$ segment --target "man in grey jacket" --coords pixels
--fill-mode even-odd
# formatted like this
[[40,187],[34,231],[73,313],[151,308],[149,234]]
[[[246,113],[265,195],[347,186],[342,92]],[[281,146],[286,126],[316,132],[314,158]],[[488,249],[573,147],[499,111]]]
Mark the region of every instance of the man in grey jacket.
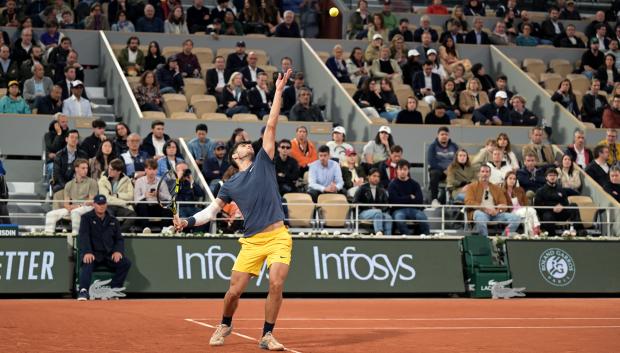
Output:
[[52,80],[48,77],[44,76],[44,67],[39,63],[35,63],[32,67],[33,77],[25,81],[23,91],[23,96],[26,101],[31,108],[34,108],[37,99],[41,99],[49,94],[53,85]]

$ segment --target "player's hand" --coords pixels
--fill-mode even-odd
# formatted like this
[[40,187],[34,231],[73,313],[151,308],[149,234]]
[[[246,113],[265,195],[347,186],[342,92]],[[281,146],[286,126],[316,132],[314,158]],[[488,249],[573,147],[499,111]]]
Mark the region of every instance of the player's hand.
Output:
[[118,263],[122,258],[123,257],[121,253],[119,252],[114,252],[111,258],[114,263]]
[[176,213],[173,218],[173,223],[176,231],[180,231],[184,229],[184,228],[188,226],[188,224],[187,220],[183,219],[181,219]]
[[278,77],[276,81],[276,92],[277,92],[281,93],[284,89],[290,78],[292,74],[292,69],[288,69],[286,73],[285,72],[283,77],[282,74],[278,74]]
[[91,253],[86,253],[83,258],[83,262],[86,264],[90,264],[91,263],[95,260],[95,256]]

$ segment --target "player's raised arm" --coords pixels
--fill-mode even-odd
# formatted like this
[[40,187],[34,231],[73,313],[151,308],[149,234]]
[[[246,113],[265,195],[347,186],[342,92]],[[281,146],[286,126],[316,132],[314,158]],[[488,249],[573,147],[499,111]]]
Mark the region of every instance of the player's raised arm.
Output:
[[272,160],[275,154],[275,148],[276,128],[280,112],[282,101],[282,94],[290,77],[292,74],[292,70],[288,69],[285,75],[279,74],[276,84],[272,105],[263,138],[263,145],[262,147]]

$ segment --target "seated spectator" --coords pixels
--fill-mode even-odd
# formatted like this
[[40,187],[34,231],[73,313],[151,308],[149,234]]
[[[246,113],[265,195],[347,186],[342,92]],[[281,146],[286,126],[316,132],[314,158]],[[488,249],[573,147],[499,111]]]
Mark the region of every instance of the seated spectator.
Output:
[[563,79],[560,83],[556,92],[552,95],[551,100],[558,103],[568,110],[572,114],[576,117],[581,120],[581,116],[575,96],[572,90],[572,85],[569,79]]
[[381,96],[381,89],[374,79],[369,79],[362,82],[360,88],[355,93],[352,98],[367,116],[374,118],[380,118],[385,112],[385,102]]
[[560,39],[559,43],[559,47],[566,48],[586,48],[585,44],[580,38],[575,36],[576,31],[576,27],[572,24],[568,24],[566,27],[566,31],[564,36]]
[[497,9],[496,10],[496,17],[503,17],[507,14],[505,13],[512,12],[516,18],[520,16],[520,10],[519,8],[516,0],[507,0],[505,5],[503,4],[498,5]]
[[543,139],[544,133],[542,127],[537,126],[533,127],[530,133],[530,143],[523,146],[521,155],[526,156],[529,154],[533,154],[535,157],[535,165],[540,167],[546,165],[555,163],[555,155],[552,146],[548,144],[543,144]]
[[[246,46],[245,41],[238,41],[236,44],[235,52],[229,54],[226,60],[226,71],[228,75],[232,75],[235,72],[241,71],[244,67],[248,66],[248,60],[249,54],[245,52]],[[244,82],[248,81],[252,78],[244,78]]]
[[[108,211],[113,217],[135,217],[136,215],[132,206],[134,199],[134,187],[130,178],[123,174],[124,165],[121,159],[114,159],[110,161],[105,173],[98,178],[93,178],[98,181],[98,189],[100,194],[106,197],[108,205]],[[129,218],[128,219],[120,220],[122,232],[131,232],[135,223],[135,219]]]
[[593,123],[597,127],[601,126],[603,114],[605,110],[608,106],[607,100],[605,96],[599,93],[600,88],[601,84],[598,79],[593,79],[591,83],[591,89],[583,96],[582,111],[582,121],[587,122]]
[[433,67],[432,72],[438,74],[442,80],[443,81],[448,78],[448,74],[438,58],[436,49],[429,49],[426,54],[427,58],[427,61],[431,62]]
[[426,61],[423,65],[423,70],[415,74],[413,80],[413,90],[416,95],[419,99],[423,99],[426,97],[432,97],[431,102],[434,101],[436,95],[440,93],[442,89],[441,82],[441,77],[437,74],[432,72],[433,68],[433,63],[430,61]]
[[206,28],[210,21],[210,12],[208,8],[204,4],[204,0],[194,0],[192,6],[188,8],[187,13],[187,26],[191,34],[194,34],[196,32],[204,32]]
[[565,193],[569,196],[579,195],[581,194],[582,182],[580,174],[575,168],[575,164],[569,155],[565,154],[562,157],[560,166],[555,169],[558,173],[558,181]]
[[161,65],[166,65],[166,60],[161,53],[159,45],[156,41],[151,41],[149,44],[147,53],[145,54],[144,63],[144,70],[154,71]]
[[98,192],[97,181],[88,177],[88,163],[85,159],[77,158],[70,165],[73,172],[71,177],[64,186],[64,203],[62,208],[56,209],[46,213],[45,226],[45,233],[55,233],[56,223],[65,216],[71,216],[72,233],[76,234],[80,227],[80,222],[82,215],[92,210],[92,203],[85,200],[91,200]]
[[449,23],[452,22],[458,22],[463,31],[467,31],[469,26],[466,17],[464,10],[464,6],[460,4],[456,4],[452,9],[451,16],[444,24],[444,28],[449,30]]
[[[422,191],[420,185],[409,176],[410,163],[405,160],[401,160],[397,163],[396,176],[389,184],[388,190],[389,198],[389,203],[395,204],[423,205],[424,201]],[[393,218],[401,235],[406,235],[411,234],[406,222],[412,220],[418,223],[419,234],[430,234],[430,229],[427,219],[422,207],[406,207],[396,208],[393,213]]]
[[[610,42],[608,51],[605,53],[606,55],[611,54],[616,58],[620,57],[620,50],[619,43],[620,39],[617,37],[611,39]],[[615,60],[615,69],[620,72],[620,60]],[[612,86],[615,86],[615,82],[614,85]]]
[[524,166],[516,172],[516,175],[520,186],[526,191],[528,198],[532,198],[536,191],[545,184],[545,171],[552,166],[547,165],[537,166],[536,159],[536,155],[533,153],[529,153],[524,156]]
[[420,54],[420,59],[419,57],[420,62],[424,63],[428,60],[427,56],[427,52],[431,49],[433,49],[432,44],[433,46],[432,38],[431,34],[427,32],[424,32],[421,37],[421,45],[415,48]]
[[466,186],[476,179],[476,170],[471,164],[468,152],[464,149],[459,149],[456,154],[454,159],[447,169],[446,176],[446,186],[451,195],[453,200],[458,203],[463,203],[464,201]]
[[547,19],[542,22],[540,32],[540,42],[547,45],[555,43],[559,37],[563,34],[564,30],[564,26],[559,20],[559,9],[555,6],[550,6],[548,10],[548,15]]
[[49,181],[53,172],[53,165],[54,159],[57,153],[66,146],[66,139],[68,131],[68,118],[60,113],[54,115],[54,120],[49,124],[48,131],[44,136],[46,159],[46,181]]
[[223,35],[240,36],[244,35],[243,25],[235,17],[233,10],[229,10],[225,13],[224,18],[220,23],[221,27],[217,33]]
[[380,57],[380,52],[383,45],[383,37],[380,33],[376,33],[371,37],[372,39],[365,51],[364,58],[367,64],[372,65],[373,62]]
[[48,115],[52,115],[62,112],[62,104],[63,102],[61,98],[62,92],[62,87],[57,85],[53,85],[50,90],[49,94],[35,101],[34,109],[36,110],[36,114]]
[[508,97],[505,91],[500,91],[496,93],[493,103],[488,103],[474,110],[472,119],[476,125],[511,125],[511,121],[509,119],[509,110],[505,106],[505,102]]
[[400,104],[397,97],[394,92],[392,81],[384,77],[380,82],[380,87],[381,91],[380,93],[381,97],[384,102],[384,106],[385,112],[379,115],[385,118],[389,121],[393,121],[399,112],[401,111]]
[[420,16],[420,26],[415,30],[413,34],[413,38],[415,42],[422,42],[422,33],[430,33],[432,42],[437,42],[439,38],[437,31],[432,28],[430,22],[430,17],[426,15]]
[[164,32],[171,34],[189,34],[188,27],[185,19],[185,15],[183,9],[180,5],[175,5],[174,9],[170,13],[168,17],[164,23]]
[[406,109],[400,110],[394,121],[395,124],[424,124],[423,118],[420,112],[416,110],[418,103],[417,99],[413,96],[409,96],[407,99]]
[[171,138],[166,134],[164,132],[165,124],[163,121],[155,120],[151,125],[151,131],[142,141],[140,149],[146,152],[149,158],[154,158],[156,161],[160,158],[164,156],[164,150],[163,148],[165,144]]
[[575,4],[574,0],[570,0],[566,1],[565,5],[561,10],[559,16],[560,19],[565,20],[574,20],[579,21],[582,19],[581,16],[575,6]]
[[[258,79],[258,75],[265,71],[257,66],[258,57],[254,51],[247,53],[247,66],[243,67],[239,70],[234,70],[243,73],[243,81],[245,86],[249,89],[255,87]],[[265,83],[268,81],[266,79]]]
[[301,38],[300,29],[295,19],[295,14],[291,11],[285,11],[283,15],[283,21],[275,28],[274,37]]
[[446,106],[443,103],[437,102],[434,107],[426,116],[424,120],[424,124],[446,125],[450,125],[450,118],[447,112]]
[[221,96],[228,81],[230,77],[225,69],[225,60],[222,56],[217,56],[214,61],[215,67],[207,70],[206,75],[206,82],[207,90],[208,94],[217,96]]
[[11,49],[11,59],[18,63],[22,63],[30,58],[30,52],[33,46],[40,46],[37,40],[33,38],[33,31],[32,27],[26,27],[22,29],[22,30],[19,38],[15,40]]
[[176,170],[176,165],[181,162],[183,162],[182,158],[178,157],[179,151],[178,145],[176,141],[171,139],[166,142],[163,147],[164,153],[164,157],[157,160],[158,166],[157,176],[161,178],[170,170]]
[[[163,208],[158,204],[157,197],[157,188],[159,180],[157,176],[157,162],[153,159],[147,159],[144,164],[145,170],[145,175],[137,179],[134,186],[134,195],[135,209],[137,216],[143,218],[138,220],[138,225],[144,228],[142,232],[150,232],[149,224],[150,225],[155,223],[149,220],[155,218],[160,219],[164,217],[172,217],[172,212],[168,209]],[[165,198],[168,191],[165,187],[161,194]],[[168,219],[160,223],[168,224],[172,223]]]
[[78,25],[74,23],[74,21],[73,12],[70,10],[66,10],[61,12],[62,14],[62,18],[59,24],[62,29],[78,29]]
[[243,85],[242,73],[236,72],[231,75],[231,76],[226,87],[223,91],[221,109],[227,116],[231,117],[235,114],[240,113],[249,113],[250,111],[248,106],[249,104],[247,97],[247,91]]
[[369,78],[369,71],[367,66],[364,60],[364,55],[360,47],[355,47],[352,51],[350,57],[346,61],[346,66],[350,81],[358,87],[360,80]]
[[313,162],[308,165],[309,169],[308,193],[309,193],[315,203],[316,203],[320,194],[327,193],[337,193],[342,192],[344,185],[340,168],[339,163],[330,159],[329,151],[329,147],[324,145],[318,148],[318,160]]
[[149,157],[147,153],[140,149],[140,145],[141,139],[139,134],[135,133],[131,133],[127,138],[127,144],[128,150],[120,155],[120,157],[124,163],[124,174],[126,175],[134,181],[145,175],[145,162]]
[[369,21],[371,19],[371,15],[368,10],[368,5],[366,0],[360,0],[358,3],[358,8],[351,13],[347,26],[347,39],[361,39],[367,36]]
[[461,44],[465,42],[465,35],[464,37],[461,21],[455,18],[449,18],[445,23],[445,31],[440,35],[439,42],[444,43],[447,37],[451,37],[453,42],[456,44]]
[[371,75],[375,78],[387,78],[393,82],[402,83],[402,73],[401,69],[396,60],[390,58],[390,47],[385,46],[380,49],[380,58],[373,60],[372,65],[370,71]]
[[594,20],[592,20],[584,30],[585,35],[589,38],[595,36],[598,29],[602,24],[602,27],[606,29],[606,33],[613,34],[613,30],[610,26],[605,19],[605,11],[597,11],[594,16]]
[[570,203],[566,194],[557,181],[557,172],[554,168],[550,168],[545,172],[546,182],[544,186],[537,190],[534,200],[536,207],[553,207],[551,208],[537,208],[538,216],[542,223],[541,228],[549,236],[556,236],[556,223],[570,221],[574,222],[574,228],[581,233],[583,226],[581,222],[579,212],[577,208],[565,208],[568,207],[576,207],[576,203]]
[[495,148],[497,149],[493,150],[491,161],[487,162],[487,166],[489,166],[491,173],[489,178],[489,182],[499,186],[503,185],[505,179],[506,173],[513,170],[512,166],[503,160],[503,151],[499,148]]
[[[513,39],[506,30],[506,24],[502,21],[497,21],[494,28],[493,32],[490,34],[489,38],[490,44],[499,45],[513,45],[514,43]],[[530,30],[531,32],[531,27]]]
[[514,171],[510,171],[506,174],[504,186],[502,186],[511,214],[517,215],[524,223],[524,233],[527,235],[531,235],[538,236],[540,233],[540,223],[535,209],[531,207],[527,207],[530,203],[524,189],[517,185],[517,178]]
[[150,4],[146,4],[144,7],[144,16],[138,19],[136,26],[136,32],[145,32],[164,33],[164,22],[160,18],[155,16],[155,8]]
[[481,89],[480,81],[476,78],[472,78],[467,81],[467,89],[460,93],[459,98],[460,109],[463,114],[470,114],[474,112],[474,110],[479,108],[484,105],[489,103],[489,99],[487,93]]
[[325,63],[327,67],[337,80],[342,83],[351,83],[345,60],[343,58],[343,50],[341,45],[336,45],[333,50],[333,56],[329,57]]
[[598,145],[609,146],[609,153],[608,164],[612,166],[616,164],[620,159],[620,143],[617,143],[617,130],[608,128],[606,132],[606,139],[599,141]]
[[216,1],[217,5],[211,10],[211,16],[212,20],[218,19],[222,21],[223,21],[225,16],[226,12],[230,11],[234,11],[229,7],[229,0],[218,0]]
[[[64,71],[63,78],[55,84],[59,85],[62,88],[61,99],[63,101],[71,97],[72,93],[72,83],[77,80],[77,75],[75,67],[68,66],[63,69]],[[82,94],[82,98],[88,99],[86,92],[83,89]]]
[[380,172],[381,180],[381,184],[387,189],[390,182],[396,178],[397,172],[397,164],[402,158],[403,151],[402,147],[398,145],[393,145],[390,151],[390,157],[386,160],[380,163],[378,168]]
[[382,15],[385,27],[389,30],[396,28],[397,24],[397,19],[393,11],[392,10],[392,4],[391,0],[385,0],[381,2],[383,6],[382,7],[382,11],[379,13]]
[[[244,142],[251,142],[249,134],[242,128],[236,128],[233,132],[230,138],[226,143],[226,148],[227,152],[225,157],[228,161],[230,158],[230,152],[237,143]],[[238,172],[239,170],[233,166],[236,170],[230,177]]]
[[400,35],[395,35],[391,41],[390,50],[390,58],[395,60],[398,64],[401,68],[407,61],[407,48],[405,45],[404,38]]
[[479,168],[478,180],[467,186],[465,198],[465,203],[468,207],[468,219],[473,219],[478,235],[488,237],[488,222],[494,222],[507,223],[507,230],[511,234],[515,233],[521,221],[521,217],[515,214],[505,212],[508,210],[506,197],[501,187],[494,184],[489,181],[491,170],[489,166],[484,165]]
[[448,9],[446,6],[442,5],[442,0],[432,0],[432,5],[428,5],[426,11],[427,14],[442,15],[447,15],[449,14]]
[[599,145],[594,148],[594,155],[595,159],[591,162],[588,165],[585,169],[585,172],[600,185],[603,186],[608,182],[609,178],[609,171],[610,167],[607,161],[609,157],[609,146]]
[[58,151],[55,155],[53,165],[52,189],[54,193],[60,191],[64,188],[66,183],[74,177],[74,171],[73,162],[77,159],[84,159],[87,167],[86,173],[88,173],[88,160],[87,162],[88,155],[82,150],[78,148],[79,134],[77,130],[69,130],[66,135],[65,142],[66,143],[65,147]]
[[526,23],[522,27],[522,32],[516,39],[516,45],[518,46],[533,47],[538,45],[539,41],[536,37],[532,35],[532,27],[531,25]]
[[317,151],[315,145],[308,138],[308,129],[304,126],[299,126],[296,130],[296,136],[291,142],[291,152],[290,156],[296,160],[299,166],[301,175],[308,170],[308,165],[318,159]]
[[297,102],[291,109],[289,115],[289,119],[292,121],[324,121],[321,111],[320,107],[316,104],[311,104],[311,92],[307,87],[302,87],[298,92],[298,97]]
[[388,194],[380,182],[380,173],[378,169],[372,168],[369,172],[368,179],[368,183],[361,185],[354,195],[353,203],[358,204],[385,204],[385,207],[370,206],[368,207],[359,206],[359,220],[373,220],[373,230],[376,236],[392,235],[392,218],[388,212]]
[[344,183],[344,189],[347,190],[347,195],[348,199],[352,200],[359,187],[364,184],[366,176],[366,171],[362,166],[358,164],[357,152],[352,148],[346,150],[345,154],[346,158],[345,162],[341,162],[341,172]]
[[403,80],[403,84],[409,85],[409,86],[413,87],[413,79],[416,73],[422,71],[422,65],[417,61],[420,56],[419,52],[415,49],[412,49],[407,52],[407,60],[401,67],[402,74]]
[[380,163],[389,158],[389,152],[394,145],[395,144],[392,136],[390,127],[385,125],[380,127],[374,139],[370,140],[363,148],[363,162],[370,166],[378,166]]
[[465,3],[464,10],[464,14],[467,16],[486,16],[486,8],[485,10],[486,5],[485,2],[477,0],[466,0]]
[[113,31],[129,33],[131,33],[135,32],[135,27],[133,23],[127,18],[127,13],[123,10],[122,10],[118,12],[117,19],[116,23],[112,24],[111,29]]
[[176,55],[171,55],[167,60],[167,65],[158,67],[156,71],[156,81],[159,85],[159,90],[160,94],[173,93],[181,93],[184,87],[183,76],[181,73]]
[[492,79],[490,75],[486,74],[486,71],[484,67],[481,63],[473,64],[471,71],[474,77],[478,79],[482,90],[489,93],[492,89],[496,88],[494,80]]
[[491,89],[488,94],[490,100],[495,100],[496,94],[500,91],[504,91],[507,95],[507,99],[504,105],[507,108],[511,108],[509,101],[513,98],[514,93],[508,89],[507,80],[507,76],[503,75],[499,75],[496,79],[495,84],[495,88]]
[[382,39],[388,38],[389,32],[392,29],[385,26],[384,18],[381,13],[376,13],[372,15],[372,21],[368,25],[367,37],[369,41],[375,38],[377,34],[381,36]]
[[573,144],[568,145],[565,153],[570,155],[573,160],[583,169],[593,161],[594,159],[592,152],[589,148],[586,147],[585,136],[584,131],[580,130],[575,130],[574,135]]
[[194,159],[199,167],[201,167],[204,160],[214,156],[215,143],[207,137],[208,133],[208,129],[207,125],[202,123],[195,126],[197,127],[195,129],[196,136],[188,142],[187,146]]
[[140,74],[144,69],[145,63],[145,57],[143,52],[139,49],[140,41],[138,37],[133,36],[128,39],[127,43],[127,47],[122,49],[118,57],[118,61],[123,71],[127,75],[132,76],[136,76]]
[[106,139],[101,142],[95,156],[88,160],[89,167],[90,177],[96,180],[98,180],[104,172],[108,170],[108,167],[111,161],[117,158],[117,154],[114,150],[113,144],[111,140]]
[[93,115],[92,113],[90,101],[82,96],[84,88],[83,82],[79,80],[72,81],[72,95],[68,98],[63,101],[63,114],[64,114],[70,117],[90,117]]
[[600,80],[600,84],[603,90],[608,93],[612,93],[615,83],[620,81],[620,73],[616,67],[616,56],[609,53],[605,55],[605,63],[603,66],[599,67],[595,76]]
[[614,95],[612,100],[611,105],[606,108],[603,113],[602,123],[601,127],[606,128],[614,128],[612,129],[620,128],[620,95]]
[[230,166],[227,158],[226,157],[227,152],[226,145],[221,141],[217,141],[215,145],[213,156],[208,157],[203,161],[202,172],[213,194],[216,195],[220,187],[220,182],[225,172]]
[[511,145],[510,140],[507,134],[502,132],[498,136],[496,140],[498,149],[502,150],[503,156],[502,160],[506,162],[514,171],[518,170],[520,166],[517,158],[515,154],[511,149]]
[[466,74],[466,70],[464,66],[462,65],[456,65],[451,75],[450,74],[450,79],[454,80],[455,86],[455,90],[460,96],[460,93],[466,89],[467,85],[467,81],[468,81],[465,76]]
[[0,114],[31,114],[31,110],[26,101],[19,94],[19,83],[16,81],[10,81],[8,84],[8,92],[4,97],[0,98]]
[[179,205],[179,217],[190,217],[201,210],[195,204],[184,204],[183,202],[199,201],[205,197],[205,193],[201,186],[196,182],[192,173],[188,166],[188,164],[184,162],[180,162],[176,166],[175,172],[179,179],[179,192],[176,201],[181,202]]
[[447,114],[450,120],[460,118],[461,114],[459,100],[459,92],[456,91],[455,81],[451,79],[444,80],[443,89],[436,97],[437,103],[441,103],[445,106]]
[[90,8],[90,15],[84,19],[84,28],[88,30],[109,31],[110,29],[109,21],[106,15],[102,15],[101,6],[98,2],[93,2]]
[[399,34],[403,36],[404,41],[409,42],[413,42],[414,40],[413,34],[409,29],[409,20],[406,18],[401,18],[398,27],[395,28],[390,31],[388,36],[388,40],[392,40],[395,35]]
[[610,168],[609,175],[609,181],[605,184],[604,189],[609,194],[618,202],[620,202],[620,167],[616,165]]
[[342,164],[342,163],[346,162],[346,151],[353,148],[351,145],[345,142],[346,138],[346,131],[344,127],[340,126],[335,126],[332,131],[332,140],[326,143],[330,150],[330,158]]
[[40,40],[41,44],[45,46],[46,49],[49,49],[55,47],[59,44],[60,40],[61,34],[58,30],[58,23],[55,18],[50,21],[44,24],[45,32],[40,35]]
[[426,156],[429,173],[431,197],[433,205],[440,204],[438,200],[439,192],[439,183],[446,179],[445,171],[455,158],[456,153],[459,149],[458,145],[451,141],[450,136],[450,130],[444,126],[438,129],[437,136],[435,140],[429,145]]
[[[489,36],[483,29],[484,24],[482,18],[476,17],[474,20],[474,28],[466,34],[465,39],[465,43],[468,44],[486,45],[491,44]],[[477,0],[472,0],[475,1]]]
[[589,50],[584,53],[581,58],[581,64],[578,71],[584,75],[589,79],[592,79],[598,68],[605,65],[605,56],[602,51],[599,50],[599,41],[597,38],[593,38],[590,42],[589,46]]
[[452,73],[454,69],[457,65],[462,65],[467,68],[471,68],[472,65],[469,59],[465,58],[461,58],[456,48],[456,45],[452,36],[448,35],[442,40],[442,44],[439,48],[439,56],[441,65],[445,68],[446,73]]
[[183,77],[188,77],[201,78],[201,68],[200,64],[196,55],[192,53],[193,47],[193,41],[187,38],[183,43],[183,50],[175,55],[178,63],[179,69]]
[[140,78],[140,83],[134,88],[133,92],[141,111],[163,111],[160,91],[158,83],[156,80],[155,73],[151,71],[145,71]]
[[509,119],[512,123],[513,126],[537,126],[539,121],[538,117],[537,117],[529,110],[525,107],[526,101],[524,97],[520,95],[516,95],[510,100],[510,104],[513,109],[509,111]]
[[257,77],[258,79],[253,88],[249,90],[248,95],[249,107],[251,112],[256,115],[261,119],[266,115],[269,114],[273,100],[273,96],[268,87],[267,82],[268,77],[266,73],[261,71]]
[[34,74],[33,71],[33,65],[39,64],[43,66],[44,71],[43,75],[50,77],[52,74],[52,68],[47,65],[45,60],[43,56],[43,49],[37,46],[33,46],[30,51],[30,55],[29,59],[21,63],[19,73],[20,81],[23,82],[30,78],[32,78]]
[[14,27],[18,27],[22,16],[21,9],[17,7],[17,3],[16,0],[7,0],[5,3],[6,7],[0,14],[0,25],[3,26]]
[[498,148],[497,145],[497,140],[492,138],[486,140],[485,144],[473,158],[472,160],[472,164],[476,170],[482,165],[485,165],[492,160],[492,155],[494,150]]
[[128,150],[127,143],[127,139],[131,132],[128,125],[120,121],[115,127],[115,135],[113,141],[114,149],[117,156],[119,156]]
[[299,166],[296,160],[290,156],[292,145],[290,140],[286,139],[283,139],[278,142],[278,153],[275,157],[274,160],[276,171],[276,176],[279,188],[279,191],[281,195],[292,192],[297,192],[297,188],[296,183],[300,176],[300,171]]
[[[78,53],[74,50],[70,50],[67,55],[66,62],[57,64],[55,74],[54,81],[58,82],[67,79],[84,81],[85,74],[84,73],[84,68],[78,61]],[[68,76],[66,72],[66,68],[75,68],[75,74],[72,79]],[[89,97],[83,96],[87,99]]]

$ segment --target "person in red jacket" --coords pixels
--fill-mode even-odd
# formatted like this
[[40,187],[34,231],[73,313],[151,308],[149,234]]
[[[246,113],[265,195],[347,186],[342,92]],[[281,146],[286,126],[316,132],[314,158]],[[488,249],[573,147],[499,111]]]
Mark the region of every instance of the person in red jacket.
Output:
[[611,106],[606,109],[603,114],[602,123],[602,128],[620,128],[620,95],[615,95],[611,103]]
[[427,9],[426,13],[429,14],[443,15],[447,15],[450,13],[449,12],[446,6],[442,5],[442,0],[433,0],[433,4],[428,6]]

